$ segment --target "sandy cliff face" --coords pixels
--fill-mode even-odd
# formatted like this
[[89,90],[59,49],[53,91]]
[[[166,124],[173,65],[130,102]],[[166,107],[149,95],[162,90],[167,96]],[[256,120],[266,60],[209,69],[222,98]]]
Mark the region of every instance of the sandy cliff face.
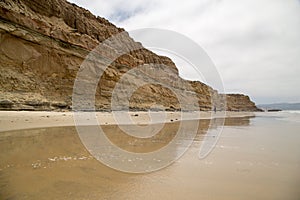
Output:
[[226,100],[227,106],[227,110],[230,111],[262,111],[256,107],[255,103],[250,100],[249,96],[241,94],[228,94],[226,95],[227,101]]
[[[140,43],[136,42],[122,29],[115,26],[105,19],[93,15],[88,11],[64,0],[1,0],[0,6],[0,110],[52,110],[71,109],[72,103],[72,96],[74,81],[80,66],[91,50],[108,38],[119,33],[124,32],[118,42],[130,49],[136,49],[121,56],[112,63],[104,73],[99,82],[95,97],[95,105],[97,110],[111,110],[111,102],[112,92],[117,83],[126,72],[140,65],[147,64],[154,64],[168,67],[162,75],[166,85],[182,92],[183,103],[187,105],[196,103],[191,100],[197,98],[200,110],[211,110],[214,104],[218,104],[218,108],[223,106],[221,100],[227,97],[220,95],[210,87],[202,83],[187,81],[180,78],[176,66],[169,58],[157,55],[143,47]],[[177,110],[181,108],[175,94],[169,89],[159,84],[147,84],[135,91],[129,100],[131,109],[142,110],[150,108],[155,109],[161,105],[170,110]],[[229,110],[257,110],[256,106],[247,96],[239,95],[228,95],[227,101]],[[109,57],[118,50],[118,44],[101,50],[102,56]],[[138,80],[129,84],[138,85],[139,74],[133,74],[130,80]],[[149,75],[149,79],[156,81],[156,77]],[[212,103],[212,99],[218,99],[217,103]],[[121,105],[118,109],[122,109],[126,105]]]

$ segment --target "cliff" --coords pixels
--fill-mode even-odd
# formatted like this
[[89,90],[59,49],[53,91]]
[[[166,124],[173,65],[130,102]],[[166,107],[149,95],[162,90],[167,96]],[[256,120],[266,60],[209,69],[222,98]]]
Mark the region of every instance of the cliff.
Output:
[[[95,16],[88,11],[64,0],[1,0],[0,6],[0,110],[70,110],[72,106],[72,96],[74,81],[81,64],[89,53],[104,40],[124,31],[103,18]],[[128,48],[133,47],[137,49],[121,56],[113,62],[103,74],[96,90],[95,106],[97,110],[111,110],[111,94],[117,83],[125,73],[141,64],[157,64],[168,66],[167,72],[163,74],[167,85],[171,86],[182,92],[185,105],[189,105],[193,98],[197,97],[200,110],[211,110],[214,105],[224,109],[225,105],[222,100],[227,99],[227,110],[241,110],[254,111],[258,110],[254,103],[250,101],[249,97],[242,95],[219,95],[216,90],[200,82],[184,80],[178,76],[178,71],[172,60],[164,56],[160,56],[144,48],[141,43],[135,41],[125,32],[121,39],[120,43],[125,44]],[[178,100],[172,91],[158,84],[148,84],[135,91],[130,99],[130,109],[136,110],[157,109],[156,105],[161,105],[170,110],[181,110]],[[109,46],[102,53],[109,57],[111,53],[119,49]],[[133,75],[132,80],[139,79]],[[213,104],[212,99],[217,99]],[[155,80],[155,76],[149,78]],[[187,92],[186,88],[191,88]]]
[[262,110],[256,107],[255,103],[250,100],[249,96],[242,94],[226,94],[227,102],[226,100],[227,110],[230,111],[262,111]]

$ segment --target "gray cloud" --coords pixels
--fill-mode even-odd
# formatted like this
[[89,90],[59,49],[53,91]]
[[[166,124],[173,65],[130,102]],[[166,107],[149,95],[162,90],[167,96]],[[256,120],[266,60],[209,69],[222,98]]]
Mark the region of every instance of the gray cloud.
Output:
[[[257,103],[281,102],[285,101],[292,102],[300,101],[300,91],[298,87],[300,83],[300,42],[299,38],[300,32],[300,5],[299,0],[202,0],[177,1],[167,0],[152,0],[148,1],[136,0],[89,1],[79,0],[72,1],[90,10],[95,14],[108,18],[117,25],[129,30],[148,27],[169,29],[184,34],[195,41],[204,48],[215,64],[222,77],[226,92],[242,92],[250,95]],[[177,62],[182,77],[190,79],[198,79],[194,75],[193,70],[185,68],[184,63],[179,61]]]

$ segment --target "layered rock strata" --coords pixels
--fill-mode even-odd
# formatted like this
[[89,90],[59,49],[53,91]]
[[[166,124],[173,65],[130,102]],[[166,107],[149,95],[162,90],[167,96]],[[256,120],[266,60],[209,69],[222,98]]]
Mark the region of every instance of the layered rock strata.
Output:
[[[90,52],[102,42],[111,37],[121,33],[119,39],[112,45],[108,45],[100,50],[101,57],[100,62],[111,57],[122,48],[129,49],[135,49],[122,55],[113,61],[103,73],[98,83],[95,93],[95,110],[109,111],[113,109],[111,105],[113,92],[116,85],[127,72],[141,65],[150,66],[145,74],[143,70],[131,75],[125,85],[137,88],[128,99],[128,105],[121,102],[117,109],[145,110],[149,109],[158,110],[162,109],[169,110],[210,110],[214,108],[238,111],[257,111],[258,109],[248,96],[238,94],[234,95],[220,95],[217,91],[203,83],[195,81],[188,81],[181,78],[175,65],[168,57],[158,55],[144,48],[141,43],[134,41],[124,29],[117,27],[102,17],[96,17],[87,10],[79,7],[64,0],[1,0],[0,6],[0,110],[72,110],[72,98],[74,82],[80,67]],[[151,68],[160,66],[163,71],[159,78],[151,73]],[[154,84],[147,84],[139,87],[141,75]],[[179,102],[174,90],[180,94],[182,102]],[[120,92],[119,96],[126,95],[126,91]],[[227,106],[223,101],[227,98]],[[184,103],[185,108],[181,109]]]

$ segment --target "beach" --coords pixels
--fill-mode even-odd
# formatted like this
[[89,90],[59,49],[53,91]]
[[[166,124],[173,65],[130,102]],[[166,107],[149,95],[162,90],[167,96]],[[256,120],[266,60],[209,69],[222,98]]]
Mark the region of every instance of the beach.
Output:
[[271,3],[264,1],[122,1],[36,0],[0,0],[0,200],[183,200],[300,200],[300,93],[297,89],[299,85],[300,41],[299,1],[277,1]]
[[[198,121],[200,125],[193,143],[184,155],[167,167],[151,173],[134,174],[121,172],[106,166],[94,158],[83,145],[74,126],[40,128],[6,131],[0,133],[0,173],[0,199],[104,199],[143,199],[147,200],[158,199],[223,199],[246,199],[266,199],[279,200],[283,199],[298,200],[300,196],[298,188],[300,181],[300,132],[299,114],[283,112],[284,113],[255,113],[255,117],[251,116],[226,118],[224,122],[217,120],[213,128],[209,130],[209,126],[214,119],[203,119]],[[169,139],[169,135],[163,136],[158,140],[149,143],[137,142],[133,144],[121,138],[116,132],[117,125],[106,125],[102,126],[111,140],[122,148],[129,151],[152,150],[153,145],[159,149],[165,140]],[[210,130],[222,130],[219,140],[210,154],[203,159],[199,159],[199,150]],[[166,124],[166,133],[170,134],[181,121]],[[54,113],[48,118],[59,118],[68,113]],[[157,161],[165,159],[161,157]]]
[[[74,112],[58,112],[36,111],[0,111],[0,132],[3,131],[16,130],[34,128],[52,127],[71,126],[75,126],[74,119]],[[208,119],[224,117],[239,117],[252,116],[256,115],[252,112],[212,112],[191,112],[186,114],[186,120],[200,119]],[[132,123],[143,124],[147,124],[151,123],[149,116],[149,114],[159,112],[128,112],[128,116],[132,118]],[[119,124],[114,117],[113,113],[107,112],[95,112],[97,117],[99,125],[106,125]],[[165,112],[167,117],[155,123],[161,123],[168,122],[177,121],[181,120],[181,112]]]

